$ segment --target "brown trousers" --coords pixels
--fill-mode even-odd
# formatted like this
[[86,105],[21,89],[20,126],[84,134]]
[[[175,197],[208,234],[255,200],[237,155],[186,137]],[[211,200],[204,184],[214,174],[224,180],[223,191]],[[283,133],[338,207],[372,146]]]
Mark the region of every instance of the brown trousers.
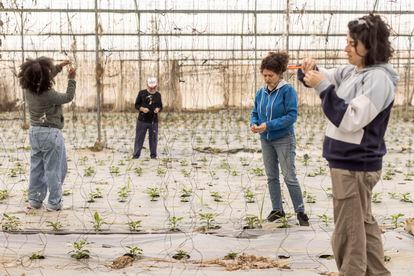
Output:
[[381,175],[381,171],[372,172],[356,171],[352,171],[332,168],[331,171],[334,214],[335,229],[332,238],[332,247],[338,269],[340,275],[349,276],[387,276],[391,275],[384,265],[384,255],[380,230],[371,210],[371,197],[373,188],[379,180]]

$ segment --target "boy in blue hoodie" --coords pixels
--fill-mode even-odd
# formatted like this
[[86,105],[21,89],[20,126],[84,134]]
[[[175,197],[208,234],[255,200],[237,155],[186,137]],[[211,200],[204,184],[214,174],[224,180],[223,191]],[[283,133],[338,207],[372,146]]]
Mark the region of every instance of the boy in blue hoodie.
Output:
[[296,144],[294,130],[294,124],[297,118],[297,97],[296,92],[292,85],[282,79],[282,75],[287,69],[289,58],[288,54],[284,52],[270,52],[262,61],[260,69],[264,79],[265,83],[256,93],[253,110],[251,116],[250,124],[252,133],[260,133],[263,160],[266,173],[270,196],[272,203],[272,210],[266,219],[271,222],[286,216],[282,205],[281,190],[279,176],[279,165],[290,195],[300,226],[309,226],[309,219],[304,210],[304,206],[302,194],[300,186],[296,176],[295,165],[295,152]]

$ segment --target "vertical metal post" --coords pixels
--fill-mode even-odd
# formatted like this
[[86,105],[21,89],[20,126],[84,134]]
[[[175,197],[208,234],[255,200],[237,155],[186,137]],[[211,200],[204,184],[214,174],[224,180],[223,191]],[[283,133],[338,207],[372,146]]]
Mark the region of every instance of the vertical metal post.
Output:
[[141,13],[138,13],[138,56],[139,78],[139,87],[141,87],[142,83],[142,63],[141,58],[142,60],[141,53],[141,33],[140,29],[141,17]]
[[257,86],[257,0],[255,0],[254,17],[254,43],[255,51],[254,72],[254,83],[253,92],[254,92]]
[[103,69],[100,63],[100,41],[98,33],[99,31],[98,5],[98,0],[95,0],[95,69],[96,85],[97,99],[96,97],[97,109],[97,120],[98,134],[98,138],[97,143],[101,143],[102,139],[101,134],[101,93],[102,87],[101,78],[103,73]]

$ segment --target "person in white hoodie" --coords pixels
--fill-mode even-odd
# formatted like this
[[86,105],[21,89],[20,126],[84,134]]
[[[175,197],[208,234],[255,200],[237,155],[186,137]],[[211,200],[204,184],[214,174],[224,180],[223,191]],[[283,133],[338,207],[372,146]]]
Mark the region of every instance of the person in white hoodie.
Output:
[[329,162],[332,186],[335,228],[332,238],[332,246],[339,274],[352,276],[373,275],[378,276],[391,275],[385,266],[383,249],[380,230],[371,210],[371,200],[372,190],[381,177],[382,159],[386,152],[384,137],[394,100],[398,77],[389,62],[393,52],[389,39],[390,28],[379,15],[370,14],[348,23],[347,43],[345,50],[350,64],[329,70],[317,66],[313,58],[305,58],[302,62],[303,70],[298,70],[298,77],[307,87],[313,87],[321,99],[322,108],[328,122],[323,146],[323,155]]

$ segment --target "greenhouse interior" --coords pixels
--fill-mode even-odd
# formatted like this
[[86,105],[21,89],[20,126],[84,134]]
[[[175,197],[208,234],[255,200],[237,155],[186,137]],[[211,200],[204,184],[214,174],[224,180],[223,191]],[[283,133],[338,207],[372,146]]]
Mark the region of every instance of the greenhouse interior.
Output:
[[0,275],[174,275],[411,275],[414,252],[414,64],[414,0],[352,0],[348,1],[314,0],[125,0],[0,0],[0,243]]

